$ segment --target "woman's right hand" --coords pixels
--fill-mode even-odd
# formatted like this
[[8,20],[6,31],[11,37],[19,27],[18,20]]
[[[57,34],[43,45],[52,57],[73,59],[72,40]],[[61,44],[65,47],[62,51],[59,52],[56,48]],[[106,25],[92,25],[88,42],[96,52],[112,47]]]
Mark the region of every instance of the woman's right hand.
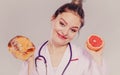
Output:
[[28,75],[31,75],[33,67],[34,67],[34,55],[32,55],[32,56],[27,59],[29,60],[25,60],[28,62]]

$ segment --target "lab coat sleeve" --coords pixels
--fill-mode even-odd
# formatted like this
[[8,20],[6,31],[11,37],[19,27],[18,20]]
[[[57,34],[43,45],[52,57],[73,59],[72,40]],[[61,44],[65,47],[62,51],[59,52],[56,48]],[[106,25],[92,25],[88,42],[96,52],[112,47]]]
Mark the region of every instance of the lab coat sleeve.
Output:
[[102,64],[98,64],[89,54],[87,55],[86,55],[88,59],[88,63],[87,68],[84,73],[84,75],[107,75],[107,72],[105,60],[102,60]]
[[89,66],[87,70],[86,69],[86,74],[84,75],[106,75],[106,70],[105,63],[103,61],[102,65],[97,64],[93,59],[89,64]]
[[30,74],[28,74],[28,69],[29,71],[28,66],[28,62],[26,61],[24,62],[23,62],[19,75],[38,75],[35,69],[35,67],[32,68],[32,70]]
[[28,75],[28,63],[27,62],[23,62],[22,65],[19,75]]

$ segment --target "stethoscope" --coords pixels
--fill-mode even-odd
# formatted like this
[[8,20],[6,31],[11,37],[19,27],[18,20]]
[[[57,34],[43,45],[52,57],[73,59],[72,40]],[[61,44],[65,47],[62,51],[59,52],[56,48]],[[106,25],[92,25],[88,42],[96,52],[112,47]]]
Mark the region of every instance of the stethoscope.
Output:
[[[49,41],[45,41],[47,42],[43,43],[39,50],[38,55],[35,59],[35,64],[36,70],[38,74],[39,75],[37,68],[37,61],[40,57],[41,58],[45,61],[44,62],[46,70],[46,75],[47,75],[47,62],[46,58],[42,55],[40,54],[42,49],[47,43]],[[70,56],[69,60],[64,69],[62,73],[61,74],[61,75],[65,75],[64,74],[69,65],[72,58],[72,48],[70,43],[68,43],[70,50]]]

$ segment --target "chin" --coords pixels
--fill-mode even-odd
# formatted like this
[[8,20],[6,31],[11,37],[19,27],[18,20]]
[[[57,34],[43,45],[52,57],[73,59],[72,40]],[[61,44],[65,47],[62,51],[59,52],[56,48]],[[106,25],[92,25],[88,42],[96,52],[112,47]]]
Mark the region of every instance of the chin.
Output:
[[58,41],[57,39],[56,44],[61,45],[67,45],[69,43],[67,41],[59,40]]
[[54,36],[52,37],[54,37],[53,40],[54,43],[60,45],[64,45],[68,44],[69,40],[68,42],[68,39],[61,38],[57,33],[57,31]]

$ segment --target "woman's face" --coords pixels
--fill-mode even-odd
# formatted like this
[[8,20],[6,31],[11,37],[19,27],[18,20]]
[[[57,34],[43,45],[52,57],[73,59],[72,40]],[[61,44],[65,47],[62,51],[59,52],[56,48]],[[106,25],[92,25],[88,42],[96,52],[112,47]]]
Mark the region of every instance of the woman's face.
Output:
[[69,12],[62,12],[64,13],[60,14],[55,18],[53,17],[51,21],[52,23],[52,34],[51,39],[52,37],[52,42],[54,42],[56,44],[60,45],[64,45],[71,41],[75,36],[78,32],[80,28],[81,23],[80,20],[81,20],[79,16],[74,14],[75,13]]

